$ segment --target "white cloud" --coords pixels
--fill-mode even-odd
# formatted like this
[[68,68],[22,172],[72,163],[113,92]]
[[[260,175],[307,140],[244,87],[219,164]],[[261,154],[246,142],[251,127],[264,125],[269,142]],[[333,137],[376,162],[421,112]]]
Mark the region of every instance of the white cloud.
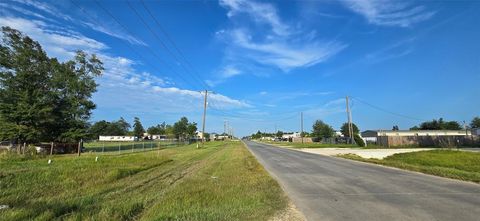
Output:
[[[69,15],[63,13],[57,8],[52,4],[48,4],[44,2],[35,1],[27,0],[12,0],[15,2],[27,8],[34,8],[50,16],[64,20],[72,23],[81,25],[110,36],[123,40],[127,41],[132,44],[142,45],[146,46],[147,44],[140,40],[130,35],[125,33],[116,23],[110,22],[104,18],[99,17],[93,12],[86,12],[86,9],[78,5],[78,2],[70,2],[79,8],[83,17],[82,19],[75,19]],[[26,15],[34,16],[44,20],[52,22],[54,20],[46,17],[37,13],[31,12],[32,11],[27,9],[10,5],[9,7]],[[94,17],[95,21],[91,21],[90,17]]]
[[222,69],[221,74],[223,77],[228,78],[241,74],[241,71],[235,67],[233,66],[227,66]]
[[425,6],[414,6],[410,3],[406,1],[390,0],[341,0],[346,7],[355,12],[365,17],[369,23],[377,25],[408,27],[416,23],[427,20],[433,16],[435,12],[426,10]]
[[105,44],[77,33],[70,31],[66,31],[59,27],[53,25],[49,25],[44,22],[37,20],[31,20],[15,17],[0,17],[0,26],[9,26],[24,33],[40,43],[50,56],[58,57],[61,60],[67,60],[72,58],[75,50],[82,50],[90,52],[96,52],[108,48]]
[[[325,61],[332,56],[344,49],[348,45],[334,41],[319,40],[315,31],[308,31],[297,28],[298,25],[292,26],[282,21],[275,6],[271,4],[245,0],[221,0],[220,5],[228,10],[227,15],[232,22],[232,28],[220,30],[216,32],[215,36],[227,43],[224,61],[223,70],[230,66],[241,67],[235,74],[231,75],[227,74],[219,76],[225,79],[239,74],[252,73],[259,69],[267,67],[277,68],[285,72],[302,67],[309,67]],[[260,28],[250,25],[252,22],[263,27]]]
[[337,42],[320,43],[322,42],[308,42],[306,45],[304,42],[295,44],[290,42],[280,40],[274,41],[254,42],[245,29],[237,29],[232,31],[232,38],[236,45],[242,48],[251,50],[250,56],[258,62],[265,64],[276,66],[286,72],[294,68],[311,66],[327,60],[328,58],[342,50],[347,46]]
[[251,17],[255,22],[264,23],[270,25],[274,33],[278,35],[289,35],[290,30],[291,31],[289,26],[284,24],[280,19],[274,6],[270,4],[251,1],[245,0],[220,0],[220,5],[230,10],[227,14],[228,17],[233,17],[239,14],[245,13]]

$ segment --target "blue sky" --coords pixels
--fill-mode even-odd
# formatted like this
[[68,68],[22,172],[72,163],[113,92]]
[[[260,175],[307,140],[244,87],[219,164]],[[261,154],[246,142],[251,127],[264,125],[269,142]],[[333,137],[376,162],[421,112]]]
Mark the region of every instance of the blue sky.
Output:
[[206,130],[210,132],[223,132],[224,121],[228,121],[236,135],[246,135],[260,130],[272,132],[275,128],[285,131],[300,131],[300,112],[304,113],[306,131],[310,129],[314,120],[320,119],[337,128],[346,121],[345,96],[351,96],[353,121],[362,129],[389,129],[395,124],[404,130],[425,120],[442,117],[448,120],[467,121],[480,114],[480,42],[480,3],[476,1],[405,1],[383,0],[273,1],[222,0],[218,1],[83,1],[79,0],[49,1],[8,0],[0,2],[0,25],[7,25],[22,31],[41,43],[49,55],[64,60],[71,59],[76,48],[99,55],[106,68],[104,75],[98,79],[98,91],[93,98],[97,105],[92,120],[115,120],[121,117],[131,121],[137,115],[146,127],[163,122],[172,123],[183,115],[200,124],[203,95],[198,91],[207,89],[214,92],[209,95]]

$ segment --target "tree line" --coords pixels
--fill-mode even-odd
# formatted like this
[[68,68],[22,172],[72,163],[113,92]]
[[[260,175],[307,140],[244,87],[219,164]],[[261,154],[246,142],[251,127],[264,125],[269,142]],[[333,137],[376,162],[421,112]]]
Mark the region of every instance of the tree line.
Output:
[[[145,130],[139,118],[135,116],[133,124],[133,128],[123,117],[118,120],[109,122],[104,120],[96,122],[90,127],[89,132],[89,139],[98,139],[99,136],[135,136],[139,138],[144,138],[144,133],[146,132],[150,135],[165,135],[170,138],[185,139],[190,138],[195,136],[197,131],[197,123],[193,122],[189,122],[188,118],[184,117],[181,118],[176,122],[173,125],[167,124],[164,122],[150,127]],[[130,130],[131,127],[134,130]]]

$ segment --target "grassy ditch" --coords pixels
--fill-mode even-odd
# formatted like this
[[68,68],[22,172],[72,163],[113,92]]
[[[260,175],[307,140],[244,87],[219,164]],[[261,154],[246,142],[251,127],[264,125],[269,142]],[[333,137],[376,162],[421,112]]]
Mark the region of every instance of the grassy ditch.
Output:
[[452,150],[431,150],[429,151],[424,151],[405,153],[394,154],[394,155],[387,157],[382,160],[376,159],[366,159],[354,154],[339,155],[339,157],[366,162],[384,165],[409,170],[450,178],[480,183],[480,153]]
[[54,156],[52,164],[48,165],[46,158],[34,159],[0,158],[0,205],[6,205],[10,208],[0,210],[0,220],[213,220],[267,220],[277,212],[286,208],[288,200],[279,186],[265,171],[241,143],[225,142],[209,142],[205,148],[197,149],[195,145],[191,145],[153,151],[100,156],[99,162],[95,162],[95,154],[85,154],[80,157],[70,155]]

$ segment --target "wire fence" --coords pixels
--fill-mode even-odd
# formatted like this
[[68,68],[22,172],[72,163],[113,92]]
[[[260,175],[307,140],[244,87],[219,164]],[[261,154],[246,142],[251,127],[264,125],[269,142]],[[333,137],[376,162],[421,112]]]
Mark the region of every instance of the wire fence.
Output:
[[151,141],[146,141],[124,142],[114,142],[104,141],[86,142],[83,144],[84,152],[108,154],[112,154],[130,152],[134,152],[149,151],[157,149],[176,147],[191,144],[191,141],[167,140],[155,140]]

